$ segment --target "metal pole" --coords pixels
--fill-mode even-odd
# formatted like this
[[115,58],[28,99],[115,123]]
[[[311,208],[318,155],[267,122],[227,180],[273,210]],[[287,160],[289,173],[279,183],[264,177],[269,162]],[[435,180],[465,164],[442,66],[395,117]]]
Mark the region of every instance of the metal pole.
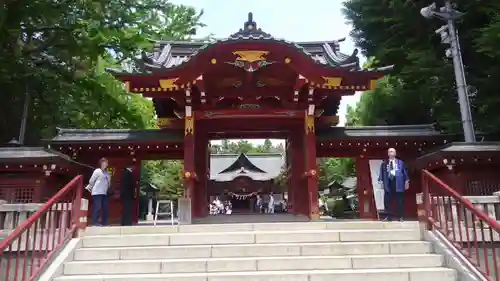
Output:
[[22,145],[24,144],[24,141],[26,129],[27,120],[28,116],[28,112],[30,100],[30,93],[28,88],[26,88],[25,95],[25,99],[23,111],[20,128],[19,137],[19,144]]
[[[471,112],[470,103],[467,91],[467,87],[463,62],[459,45],[458,36],[457,32],[454,25],[454,20],[450,18],[447,23],[453,60],[454,70],[455,76],[459,102],[465,142],[475,142],[475,135]],[[451,1],[446,1],[446,6],[447,12],[451,12],[453,9]]]

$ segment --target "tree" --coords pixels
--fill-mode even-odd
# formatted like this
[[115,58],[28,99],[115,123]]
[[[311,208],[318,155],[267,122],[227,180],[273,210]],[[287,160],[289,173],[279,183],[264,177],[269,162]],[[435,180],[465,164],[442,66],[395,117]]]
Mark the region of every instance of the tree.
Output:
[[212,153],[219,154],[223,154],[227,153],[232,154],[246,153],[244,154],[252,153],[250,154],[269,153],[279,153],[284,154],[284,148],[282,143],[280,143],[276,146],[273,145],[270,139],[265,139],[263,145],[254,145],[247,140],[239,140],[236,142],[232,141],[225,139],[227,140],[222,140],[220,145],[212,145]]
[[156,186],[160,189],[160,195],[169,199],[176,199],[182,196],[183,192],[183,181],[182,176],[183,162],[176,160],[162,160],[160,161],[145,161],[141,170],[141,179],[142,185],[144,188],[146,183],[150,183]]
[[355,167],[353,159],[349,158],[318,158],[318,185],[321,187],[326,187],[333,183],[340,185],[344,182],[347,177],[355,176]]
[[[443,58],[446,46],[440,43],[440,38],[432,33],[444,23],[438,20],[429,20],[420,16],[419,9],[435,1],[431,0],[419,1],[405,1],[349,0],[344,3],[344,14],[353,27],[352,35],[357,45],[367,57],[374,57],[372,63],[376,66],[395,64],[395,68],[389,77],[379,83],[374,91],[367,92],[362,98],[354,114],[350,114],[351,121],[363,125],[374,125],[386,122],[389,125],[439,122],[445,130],[452,132],[461,132],[461,123],[451,60]],[[498,49],[498,39],[500,2],[483,0],[474,1],[456,0],[457,8],[468,13],[456,25],[460,31],[461,46],[469,84],[477,88],[478,96],[472,97],[473,115],[478,130],[494,133],[499,131],[500,117],[496,113],[500,100],[496,93],[495,78],[500,72],[497,66],[500,61],[500,53]]]
[[121,84],[102,71],[104,64],[119,64],[124,61],[131,60],[144,48],[151,47],[150,39],[189,39],[200,25],[199,19],[201,14],[190,7],[175,5],[163,0],[116,0],[88,1],[70,0],[57,4],[52,1],[20,1],[8,0],[3,2],[0,14],[0,88],[5,89],[0,98],[0,109],[8,118],[0,120],[0,142],[5,142],[17,135],[26,91],[31,93],[27,138],[28,143],[35,143],[42,137],[53,137],[55,126],[87,128],[103,127],[108,128],[143,128],[152,125],[153,109],[149,101],[129,95],[123,90]]

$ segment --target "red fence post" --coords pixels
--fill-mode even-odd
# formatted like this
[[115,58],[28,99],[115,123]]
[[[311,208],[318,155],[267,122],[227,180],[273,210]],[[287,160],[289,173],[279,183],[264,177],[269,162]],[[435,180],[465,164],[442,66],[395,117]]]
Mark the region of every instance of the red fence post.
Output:
[[431,230],[432,229],[432,225],[429,219],[432,215],[431,208],[431,203],[430,201],[431,197],[429,189],[429,184],[425,171],[427,170],[422,170],[421,175],[422,193],[423,197],[424,213],[426,226],[427,230]]

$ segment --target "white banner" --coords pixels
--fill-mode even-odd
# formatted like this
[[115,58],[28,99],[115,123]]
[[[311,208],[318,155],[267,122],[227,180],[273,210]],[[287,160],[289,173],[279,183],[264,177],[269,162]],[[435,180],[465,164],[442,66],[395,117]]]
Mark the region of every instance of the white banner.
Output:
[[383,161],[383,160],[376,159],[374,160],[369,160],[370,169],[371,175],[371,179],[374,197],[377,210],[384,210],[384,190],[382,185],[378,183],[378,179],[380,170],[380,167]]

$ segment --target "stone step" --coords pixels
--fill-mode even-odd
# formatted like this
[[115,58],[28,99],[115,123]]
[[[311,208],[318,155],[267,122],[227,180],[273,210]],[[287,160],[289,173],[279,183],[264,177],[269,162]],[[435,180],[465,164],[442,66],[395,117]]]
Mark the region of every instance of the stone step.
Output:
[[429,281],[456,281],[456,273],[453,269],[439,268],[406,268],[402,269],[376,269],[330,270],[262,271],[234,272],[198,273],[161,274],[127,274],[105,275],[83,275],[63,276],[55,278],[54,281],[286,281],[327,281],[338,280],[361,281],[418,281],[422,280]]
[[265,257],[243,258],[220,258],[196,259],[139,260],[87,261],[70,262],[64,265],[64,275],[85,275],[91,272],[95,274],[144,274],[167,273],[191,273],[214,272],[270,271],[285,270],[319,270],[342,269],[374,269],[391,268],[438,267],[443,265],[443,256],[428,253],[425,255],[374,255],[352,256],[310,256],[288,257]]
[[418,241],[399,241],[394,242],[344,242],[322,243],[292,243],[260,244],[215,245],[181,246],[160,246],[138,247],[117,247],[95,248],[82,248],[75,250],[74,259],[78,261],[117,260],[158,259],[183,258],[214,258],[237,257],[265,257],[270,255],[275,256],[329,256],[352,255],[373,255],[396,254],[427,254],[432,252],[432,245],[430,242]]
[[316,230],[329,229],[333,230],[364,229],[399,229],[403,228],[414,229],[419,229],[419,223],[415,221],[403,222],[389,222],[367,221],[333,221],[331,222],[305,222],[283,223],[261,223],[247,224],[243,223],[237,224],[206,224],[192,225],[170,226],[138,226],[116,227],[90,227],[85,230],[85,236],[108,235],[150,234],[188,233],[224,232],[260,231],[278,231],[301,230]]
[[232,244],[253,244],[296,243],[321,242],[335,242],[339,241],[344,242],[367,241],[417,241],[421,239],[421,232],[417,229],[403,229],[374,229],[352,230],[316,230],[294,231],[255,231],[249,232],[185,233],[159,234],[123,235],[85,236],[82,240],[83,247],[113,247],[136,246],[156,246],[179,245],[209,245]]

